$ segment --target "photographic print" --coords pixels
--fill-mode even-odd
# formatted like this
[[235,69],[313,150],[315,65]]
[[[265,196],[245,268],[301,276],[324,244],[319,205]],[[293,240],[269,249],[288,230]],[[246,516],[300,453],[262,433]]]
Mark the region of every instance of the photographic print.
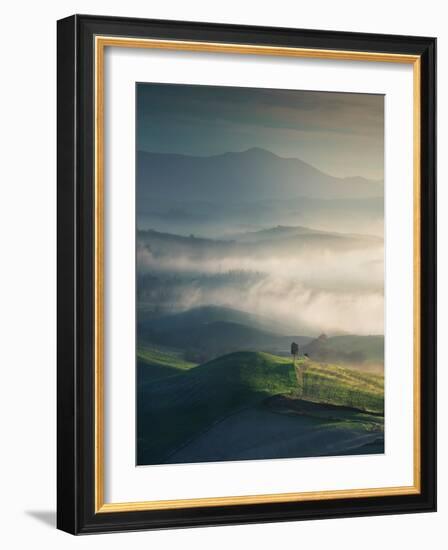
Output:
[[136,84],[136,319],[137,465],[145,465],[377,454],[384,453],[384,99],[383,95],[234,87],[140,83]]

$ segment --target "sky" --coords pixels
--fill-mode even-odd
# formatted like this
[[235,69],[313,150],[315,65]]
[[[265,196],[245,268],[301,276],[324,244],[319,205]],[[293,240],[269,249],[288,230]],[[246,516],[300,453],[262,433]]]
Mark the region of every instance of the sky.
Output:
[[137,150],[165,153],[175,153],[198,156],[210,156],[227,152],[239,152],[255,147],[264,148],[282,157],[300,159],[331,175],[339,177],[362,176],[369,179],[382,180],[384,175],[384,95],[231,87],[138,83],[136,92],[137,108]]

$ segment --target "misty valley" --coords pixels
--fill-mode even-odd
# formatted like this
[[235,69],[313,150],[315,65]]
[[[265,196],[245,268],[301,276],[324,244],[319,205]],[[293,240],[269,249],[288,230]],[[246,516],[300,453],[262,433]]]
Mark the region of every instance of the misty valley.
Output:
[[[338,182],[303,163],[277,158],[272,168],[272,154],[262,149],[204,159],[145,153],[139,156],[137,255],[137,464],[151,464],[384,453],[383,235],[379,229],[383,206],[377,182],[343,180],[336,200],[324,198]],[[298,196],[296,183],[302,168],[312,182],[305,190],[309,196]],[[173,178],[180,183],[172,200],[168,182]],[[275,190],[263,180],[275,177]]]

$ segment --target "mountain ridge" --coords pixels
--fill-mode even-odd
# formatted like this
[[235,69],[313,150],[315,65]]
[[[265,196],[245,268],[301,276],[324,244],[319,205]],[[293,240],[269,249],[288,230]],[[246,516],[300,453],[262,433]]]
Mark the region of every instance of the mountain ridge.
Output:
[[176,198],[182,197],[186,201],[197,200],[205,196],[212,197],[218,201],[257,199],[290,198],[308,197],[315,198],[371,198],[383,195],[382,182],[367,179],[361,176],[339,178],[326,173],[298,158],[284,158],[264,149],[254,148],[241,152],[231,152],[205,157],[168,153],[158,153],[147,151],[137,151],[137,176],[139,201],[143,202],[147,199],[173,196],[174,189]]
[[255,157],[269,157],[273,159],[277,159],[289,161],[298,161],[328,176],[343,180],[362,180],[369,183],[382,183],[382,179],[368,178],[360,175],[348,176],[336,176],[319,169],[315,165],[303,160],[298,157],[290,156],[283,156],[261,147],[251,147],[241,151],[229,151],[208,155],[192,155],[184,153],[178,153],[160,152],[138,149],[137,153],[165,156],[184,158],[205,159],[214,159],[224,157],[236,157],[244,155]]

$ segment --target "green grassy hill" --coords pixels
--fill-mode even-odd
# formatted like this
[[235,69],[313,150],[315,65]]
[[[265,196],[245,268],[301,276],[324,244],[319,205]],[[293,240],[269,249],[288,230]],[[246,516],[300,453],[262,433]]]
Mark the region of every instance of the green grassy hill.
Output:
[[303,360],[297,364],[304,369],[303,380],[303,399],[323,403],[354,408],[364,411],[382,414],[384,413],[384,377],[380,375],[361,372],[336,365],[314,362],[310,360]]
[[[362,410],[382,412],[382,379],[378,376],[364,374],[333,365],[321,365],[308,360],[301,364],[304,370],[303,388],[299,386],[295,370],[290,359],[260,352],[239,352],[226,355],[198,366],[184,362],[173,352],[163,352],[147,349],[139,353],[138,374],[138,464],[159,463],[165,461],[170,454],[208,429],[216,423],[240,410],[257,406],[273,395],[286,395],[317,402],[356,407]],[[170,355],[174,360],[170,365]]]

